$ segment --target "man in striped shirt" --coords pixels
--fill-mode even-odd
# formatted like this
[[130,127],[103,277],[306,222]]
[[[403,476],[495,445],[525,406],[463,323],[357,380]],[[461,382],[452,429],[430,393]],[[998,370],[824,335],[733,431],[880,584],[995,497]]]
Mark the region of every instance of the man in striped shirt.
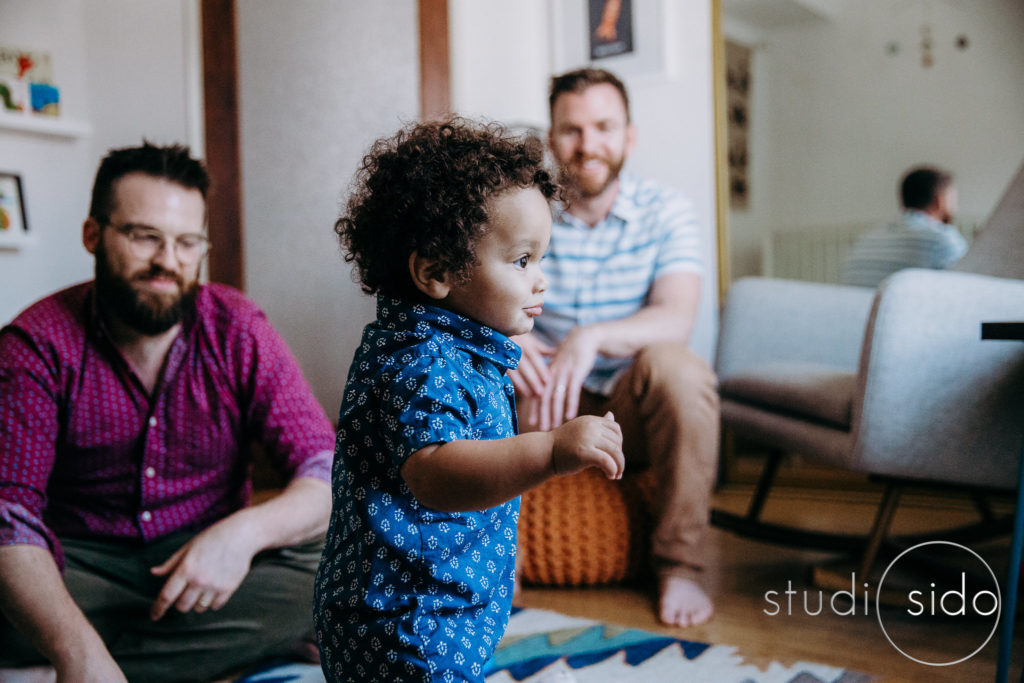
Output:
[[717,460],[719,412],[715,377],[708,364],[687,347],[698,308],[702,269],[698,231],[690,201],[676,192],[620,172],[635,144],[636,130],[630,121],[626,89],[618,78],[605,70],[581,69],[553,78],[549,98],[551,124],[548,143],[559,168],[565,201],[555,208],[553,233],[544,268],[550,282],[543,311],[530,335],[516,339],[524,349],[520,367],[511,376],[518,395],[521,430],[548,430],[579,414],[602,414],[611,409],[623,430],[627,469],[653,468],[658,483],[652,553],[659,580],[659,615],[665,624],[685,626],[704,622],[712,616],[712,603],[699,584],[712,487]]
[[904,211],[898,220],[881,229],[870,231],[859,238],[844,261],[842,277],[843,284],[875,288],[889,275],[906,268],[945,269],[955,264],[967,252],[967,243],[957,229],[951,222],[957,206],[957,193],[951,174],[935,168],[917,167],[908,172],[901,183],[901,200]]

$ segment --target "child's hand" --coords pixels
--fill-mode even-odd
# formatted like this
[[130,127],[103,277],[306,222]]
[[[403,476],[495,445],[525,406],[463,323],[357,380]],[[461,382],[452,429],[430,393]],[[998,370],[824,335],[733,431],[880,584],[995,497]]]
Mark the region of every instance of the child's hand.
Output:
[[564,423],[553,430],[554,442],[552,450],[552,460],[555,473],[559,475],[573,474],[589,467],[597,467],[610,479],[621,479],[624,467],[624,456],[622,450],[622,436],[621,429],[610,411],[604,417],[588,416],[581,416]]

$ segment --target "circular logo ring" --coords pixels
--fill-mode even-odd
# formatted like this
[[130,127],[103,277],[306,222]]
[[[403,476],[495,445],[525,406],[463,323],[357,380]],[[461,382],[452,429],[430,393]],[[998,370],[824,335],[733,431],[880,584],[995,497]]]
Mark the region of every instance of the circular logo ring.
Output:
[[[958,664],[971,658],[985,647],[994,635],[999,625],[1002,607],[1001,592],[998,579],[988,563],[977,553],[971,549],[957,543],[948,541],[937,540],[933,541],[922,542],[903,551],[888,565],[879,582],[875,602],[877,619],[883,633],[890,644],[903,655],[914,662],[928,666],[948,666]],[[957,660],[949,662],[929,662],[915,658],[896,645],[885,628],[881,614],[881,603],[880,599],[885,579],[892,567],[905,555],[915,550],[925,546],[938,544],[952,546],[968,552],[979,560],[992,577],[996,590],[997,605],[996,618],[991,631],[982,644],[971,653]]]

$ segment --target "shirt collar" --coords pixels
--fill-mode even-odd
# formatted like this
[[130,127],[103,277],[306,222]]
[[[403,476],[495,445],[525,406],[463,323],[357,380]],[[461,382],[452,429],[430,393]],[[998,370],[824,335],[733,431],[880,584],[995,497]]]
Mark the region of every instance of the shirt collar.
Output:
[[[608,215],[597,225],[602,225],[613,217],[625,223],[629,223],[638,220],[639,214],[635,199],[638,181],[635,177],[628,173],[622,172],[619,177],[619,186],[615,201]],[[552,205],[553,220],[571,225],[590,228],[587,224],[568,213],[563,202],[557,202]]]
[[905,209],[903,217],[904,223],[914,225],[929,226],[935,228],[943,228],[948,225],[920,210],[916,209]]
[[487,359],[500,367],[511,370],[517,368],[521,355],[521,348],[506,336],[469,318],[437,306],[380,295],[377,302],[377,319],[381,328],[396,331],[405,331],[417,338],[424,339],[439,335],[442,342],[447,342],[473,355]]

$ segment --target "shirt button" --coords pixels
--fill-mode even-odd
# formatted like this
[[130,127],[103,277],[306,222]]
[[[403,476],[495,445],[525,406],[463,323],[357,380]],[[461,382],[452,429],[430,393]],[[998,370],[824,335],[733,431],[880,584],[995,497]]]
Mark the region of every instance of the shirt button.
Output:
[[143,511],[140,516],[142,520],[142,521],[147,522],[151,521],[152,517],[152,515],[150,511]]
[[156,472],[154,468],[152,467],[147,467],[144,473],[147,478],[152,478],[155,476]]
[[154,428],[157,424],[157,419],[155,416],[151,416],[148,421],[149,426]]

